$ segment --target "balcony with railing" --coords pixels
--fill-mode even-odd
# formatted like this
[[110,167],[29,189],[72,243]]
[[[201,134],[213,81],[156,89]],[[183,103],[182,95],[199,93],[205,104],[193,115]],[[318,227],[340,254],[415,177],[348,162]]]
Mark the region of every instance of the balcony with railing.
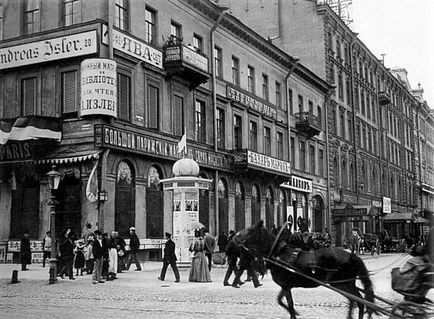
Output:
[[321,132],[321,128],[319,118],[311,113],[312,112],[300,112],[302,113],[297,113],[295,114],[296,120],[295,125],[296,123],[296,128],[298,131],[300,135],[306,136],[306,138],[312,138],[312,137],[317,135]]
[[378,93],[378,98],[380,106],[386,105],[391,103],[391,98],[388,92],[384,91],[382,91]]
[[171,37],[164,47],[164,67],[169,78],[175,75],[180,77],[190,82],[191,83],[190,87],[194,88],[203,83],[207,82],[209,78],[208,58],[202,54],[196,51],[194,47],[184,45],[182,40],[174,37]]

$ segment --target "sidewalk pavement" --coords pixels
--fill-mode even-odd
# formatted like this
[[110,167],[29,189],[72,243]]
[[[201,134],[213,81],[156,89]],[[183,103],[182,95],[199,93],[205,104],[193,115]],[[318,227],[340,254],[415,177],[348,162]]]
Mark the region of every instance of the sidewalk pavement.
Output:
[[[153,286],[157,287],[176,286],[182,286],[183,288],[193,287],[197,287],[197,283],[188,281],[190,267],[182,265],[178,266],[181,279],[181,283],[175,283],[174,273],[169,265],[164,281],[158,280],[163,263],[154,261],[142,262],[142,271],[135,271],[135,265],[131,266],[129,271],[125,271],[117,274],[118,279],[107,283],[109,285],[115,285],[131,287],[144,287],[149,288]],[[21,282],[35,282],[43,283],[45,280],[48,285],[49,279],[49,264],[44,267],[40,264],[32,264],[27,266],[28,271],[21,271],[21,264],[0,264],[0,286],[11,282],[13,270],[18,270],[18,280]],[[223,280],[227,267],[218,265],[214,265],[211,271],[212,284],[213,288],[221,287],[222,289],[227,288],[223,286]],[[65,276],[65,280],[58,277],[58,283],[64,283],[82,285],[91,285],[92,282],[91,275],[75,276],[75,268],[74,271],[74,276],[76,280],[72,281]],[[209,285],[204,285],[204,287],[209,287]],[[233,279],[233,274],[231,280]]]

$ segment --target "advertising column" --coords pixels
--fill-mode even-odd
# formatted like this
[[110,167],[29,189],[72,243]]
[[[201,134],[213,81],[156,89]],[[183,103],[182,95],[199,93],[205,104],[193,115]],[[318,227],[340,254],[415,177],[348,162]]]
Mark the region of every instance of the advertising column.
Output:
[[174,209],[173,214],[173,228],[174,234],[173,239],[177,248],[177,257],[179,262],[186,262],[190,261],[190,255],[189,248],[194,239],[195,224],[198,225],[199,219],[198,209],[199,197],[198,189],[174,188],[174,201],[173,205]]

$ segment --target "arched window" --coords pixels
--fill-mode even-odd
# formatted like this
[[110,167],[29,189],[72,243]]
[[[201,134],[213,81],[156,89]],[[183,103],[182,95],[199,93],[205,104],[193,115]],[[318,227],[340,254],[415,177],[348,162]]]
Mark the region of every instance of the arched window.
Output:
[[226,181],[224,179],[220,179],[218,183],[218,199],[219,205],[218,203],[219,217],[219,234],[221,231],[225,231],[225,233],[228,233],[228,190]]
[[251,194],[251,221],[252,225],[256,225],[260,220],[261,219],[260,208],[260,194],[258,186],[254,184],[252,187]]
[[245,222],[245,192],[243,184],[239,182],[237,182],[235,188],[235,231],[238,231],[243,229],[246,227]]
[[130,227],[135,225],[135,183],[134,174],[131,165],[125,161],[121,161],[118,166],[116,178],[115,210],[115,230],[123,237],[128,236]]
[[146,230],[147,238],[163,238],[164,220],[164,202],[164,198],[162,188],[160,181],[162,174],[160,169],[156,166],[151,166],[148,170],[147,178],[146,201]]
[[347,175],[347,171],[346,162],[344,158],[342,161],[341,175],[342,177],[342,182],[341,182],[343,190],[344,189],[348,188],[347,187],[348,180]]
[[271,229],[274,224],[274,198],[273,189],[272,191],[271,187],[267,187],[266,192],[266,213],[265,220],[266,224],[265,225],[267,228],[271,230]]

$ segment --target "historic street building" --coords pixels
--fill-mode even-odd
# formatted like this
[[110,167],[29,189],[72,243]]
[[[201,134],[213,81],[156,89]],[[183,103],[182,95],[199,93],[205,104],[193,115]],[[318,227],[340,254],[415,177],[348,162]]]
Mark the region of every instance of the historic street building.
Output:
[[434,138],[432,132],[432,112],[425,103],[414,95],[402,70],[390,70],[384,66],[384,61],[378,59],[327,3],[335,2],[326,0],[316,1],[276,1],[265,7],[260,0],[231,0],[230,5],[231,12],[274,44],[292,56],[297,56],[301,62],[336,88],[326,108],[327,180],[329,184],[329,224],[337,246],[343,245],[355,226],[365,233],[378,234],[384,227],[394,239],[402,238],[406,234],[415,237],[428,233],[427,222],[421,214],[425,209],[433,211],[432,198],[432,142]]
[[[163,190],[160,180],[172,177],[172,165],[182,156],[176,146],[185,132],[187,139],[187,155],[200,165],[200,177],[212,180],[211,187],[200,191],[198,210],[200,220],[215,236],[222,231],[240,230],[264,218],[267,227],[280,226],[289,219],[306,222],[313,231],[322,232],[330,219],[329,200],[338,206],[343,205],[327,192],[330,186],[342,185],[336,179],[337,170],[328,170],[328,160],[356,168],[354,146],[342,136],[325,134],[333,126],[326,106],[331,86],[311,70],[303,60],[299,61],[242,23],[225,8],[210,1],[196,0],[139,1],[117,0],[21,1],[0,1],[0,154],[0,245],[8,245],[8,252],[14,253],[14,243],[28,228],[32,240],[40,240],[50,227],[49,192],[46,186],[46,175],[53,167],[62,174],[56,197],[56,229],[70,228],[79,237],[87,221],[106,232],[117,230],[123,236],[127,236],[129,227],[135,226],[148,259],[159,259],[161,241],[165,231],[173,232],[173,201],[171,193]],[[358,196],[356,179],[345,188],[349,196]],[[369,206],[370,193],[364,192],[364,207]],[[385,163],[398,172],[400,165]],[[327,140],[334,145],[329,154]],[[368,157],[369,153],[364,166],[368,177]],[[341,109],[333,103],[336,113]],[[345,149],[345,159],[339,154]]]

